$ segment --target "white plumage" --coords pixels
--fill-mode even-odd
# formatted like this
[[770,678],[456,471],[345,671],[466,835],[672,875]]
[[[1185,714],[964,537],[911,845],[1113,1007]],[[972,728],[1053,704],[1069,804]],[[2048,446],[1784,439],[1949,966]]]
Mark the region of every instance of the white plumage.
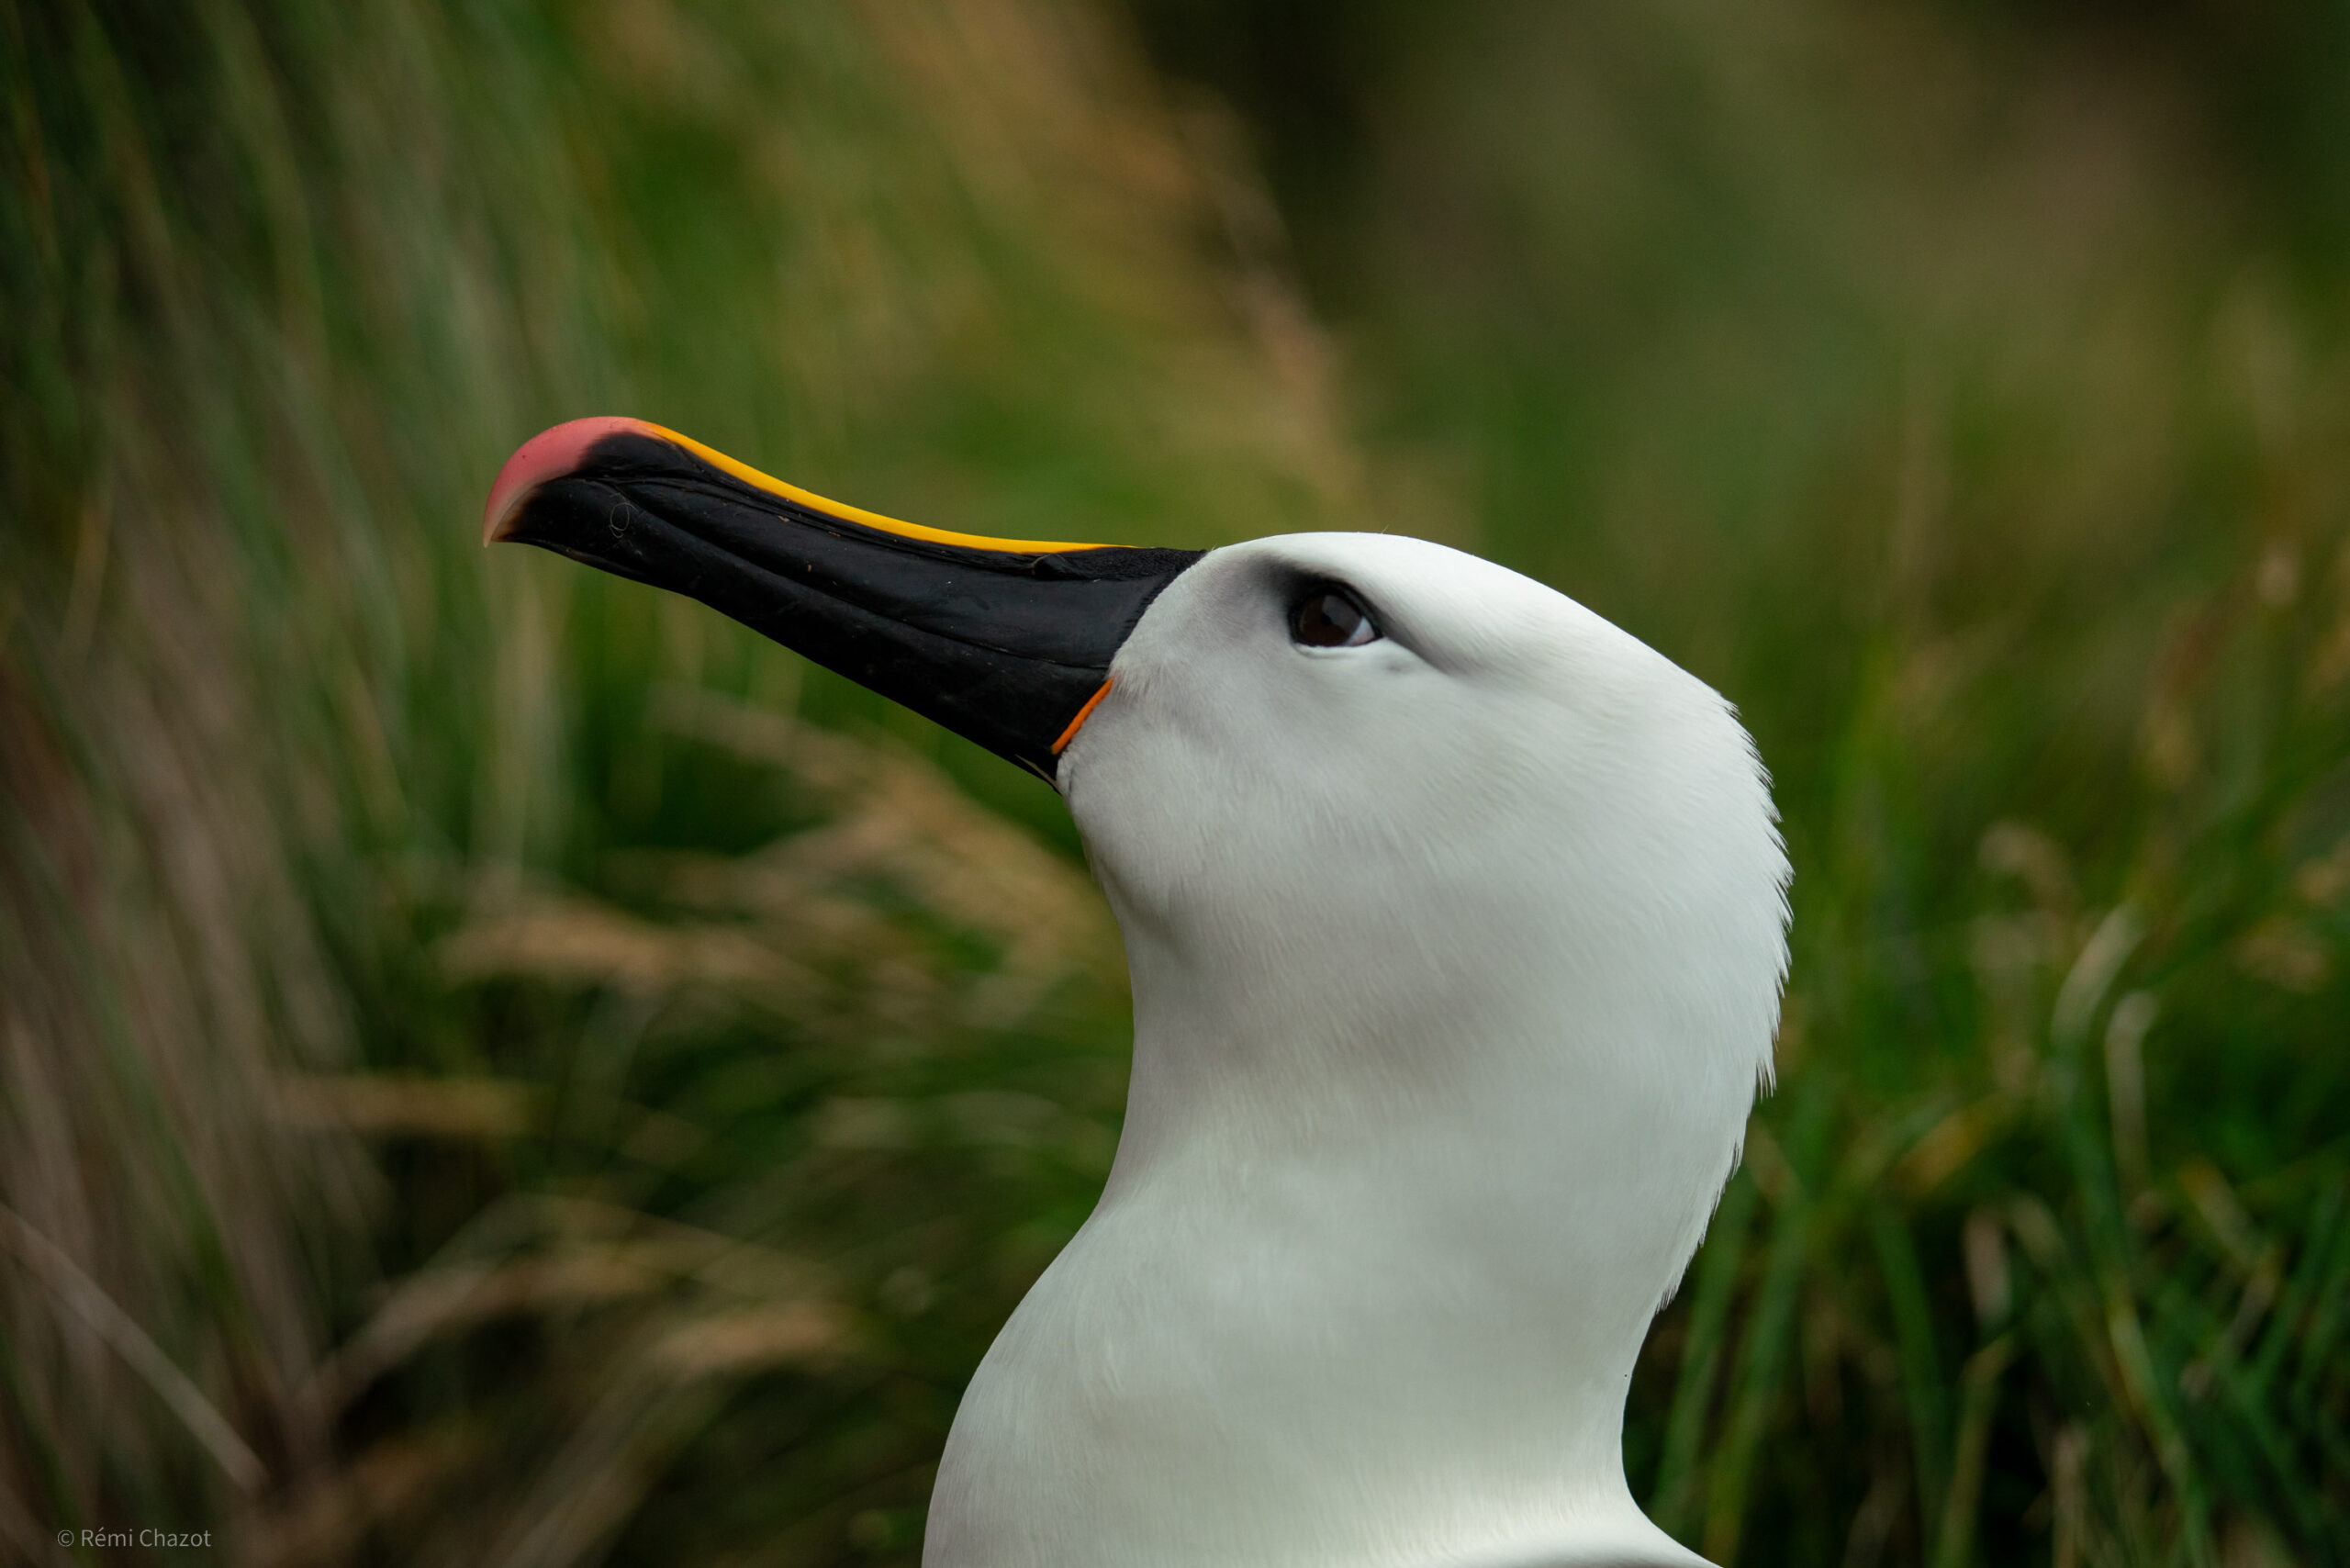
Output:
[[[1624,1480],[1619,1433],[1633,1362],[1652,1316],[1678,1281],[1734,1162],[1758,1082],[1767,1081],[1785,954],[1786,868],[1762,767],[1728,704],[1695,678],[1583,607],[1517,574],[1438,545],[1393,536],[1330,533],[1272,538],[1215,551],[1171,582],[1116,653],[1111,690],[1062,756],[1059,779],[1124,934],[1135,988],[1136,1044],[1130,1106],[1113,1171],[1096,1212],[1016,1311],[971,1383],[949,1439],[929,1518],[928,1568],[1481,1567],[1698,1562],[1640,1514]],[[1359,647],[1299,646],[1287,620],[1302,584],[1348,586],[1385,634]]]

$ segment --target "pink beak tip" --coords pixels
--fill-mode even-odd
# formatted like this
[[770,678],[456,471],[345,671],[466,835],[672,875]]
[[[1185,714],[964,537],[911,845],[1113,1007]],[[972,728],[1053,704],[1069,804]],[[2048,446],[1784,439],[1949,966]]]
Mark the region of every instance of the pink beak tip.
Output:
[[601,416],[573,420],[547,429],[522,443],[503,465],[491,487],[484,512],[483,542],[486,546],[508,537],[529,498],[544,484],[576,471],[589,448],[615,433],[656,433],[643,421],[627,417]]

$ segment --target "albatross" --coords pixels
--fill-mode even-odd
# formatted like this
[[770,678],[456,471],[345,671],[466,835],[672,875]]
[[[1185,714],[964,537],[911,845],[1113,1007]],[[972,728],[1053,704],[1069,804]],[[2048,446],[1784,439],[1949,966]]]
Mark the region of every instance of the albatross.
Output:
[[1301,532],[1200,552],[979,537],[904,522],[813,496],[658,425],[610,417],[558,425],[517,450],[488,497],[485,541],[526,543],[701,601],[1051,780],[1064,797],[1123,936],[1134,990],[1134,1062],[1124,1131],[1098,1207],[1009,1318],[969,1383],[947,1439],[927,1518],[925,1568],[1644,1568],[1703,1562],[1644,1516],[1625,1480],[1620,1428],[1636,1356],[1740,1158],[1747,1114],[1767,1081],[1785,968],[1788,871],[1764,771],[1730,704],[1695,678],[1567,596],[1471,554],[1386,532]]

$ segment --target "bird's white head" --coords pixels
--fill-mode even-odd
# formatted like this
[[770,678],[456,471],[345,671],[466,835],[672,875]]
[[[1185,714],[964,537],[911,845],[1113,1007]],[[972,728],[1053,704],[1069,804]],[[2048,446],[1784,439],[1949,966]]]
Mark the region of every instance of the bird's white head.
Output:
[[[1786,868],[1762,767],[1728,703],[1696,679],[1581,605],[1520,575],[1445,546],[1389,535],[1324,533],[1267,539],[1211,553],[1157,599],[1115,657],[1113,689],[1063,756],[1059,779],[1125,935],[1146,1046],[1143,1088],[1173,1103],[1135,1107],[1144,1137],[1214,1134],[1235,1105],[1344,1136],[1494,1090],[1570,1093],[1550,1115],[1594,1107],[1652,1152],[1617,1170],[1686,1159],[1689,1209],[1703,1210],[1725,1179],[1757,1081],[1767,1081],[1785,952]],[[1662,1294],[1695,1237],[1688,1231],[1650,1294]]]
[[1619,1453],[1624,1401],[1647,1324],[1678,1282],[1736,1159],[1757,1086],[1767,1082],[1785,953],[1787,870],[1762,767],[1729,704],[1697,679],[1586,609],[1529,579],[1452,549],[1382,534],[1274,537],[1199,554],[950,535],[822,501],[656,427],[614,419],[559,427],[519,452],[491,498],[487,530],[691,593],[1052,778],[1065,792],[1126,940],[1137,1035],[1127,1121],[1102,1204],[1010,1320],[968,1391],[941,1466],[924,1554],[933,1568],[1033,1564],[1512,1566],[1696,1562],[1632,1504]]

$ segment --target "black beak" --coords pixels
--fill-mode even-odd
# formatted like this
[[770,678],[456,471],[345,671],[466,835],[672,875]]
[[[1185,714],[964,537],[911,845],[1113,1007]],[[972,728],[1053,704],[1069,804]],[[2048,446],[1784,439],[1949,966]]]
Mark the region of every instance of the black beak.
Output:
[[666,429],[632,419],[579,419],[543,432],[514,453],[495,482],[485,516],[485,541],[533,543],[625,577],[685,594],[1051,780],[1062,750],[1108,688],[1110,662],[1154,598],[1203,552],[990,538],[947,532],[878,516],[801,491]]

